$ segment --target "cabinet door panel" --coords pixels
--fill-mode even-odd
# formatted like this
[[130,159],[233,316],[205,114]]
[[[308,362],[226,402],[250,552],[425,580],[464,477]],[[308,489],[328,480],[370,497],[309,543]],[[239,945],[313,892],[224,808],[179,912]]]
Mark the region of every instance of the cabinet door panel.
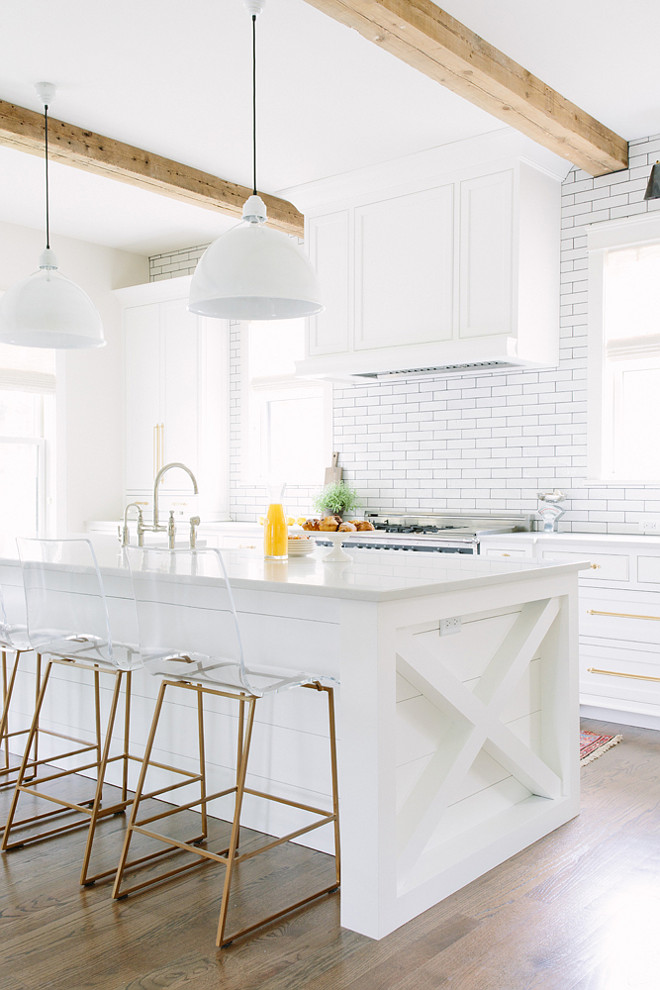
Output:
[[513,334],[516,329],[513,324],[513,172],[509,170],[461,182],[460,227],[460,295],[459,336],[464,337],[483,336],[493,334]]
[[129,491],[149,491],[153,486],[155,467],[156,426],[160,415],[160,371],[159,314],[156,306],[139,306],[125,311],[125,338],[126,436],[128,441],[125,445],[125,488]]
[[[198,447],[200,391],[199,382],[199,330],[197,317],[188,312],[185,300],[176,300],[161,304],[161,336],[163,352],[162,364],[163,376],[162,420],[164,424],[163,463],[178,461],[185,463],[193,472],[198,472]],[[184,473],[178,471],[167,474],[163,480],[163,490],[189,490],[190,484]]]
[[311,219],[308,224],[308,236],[310,259],[319,279],[325,310],[308,320],[308,355],[313,356],[346,352],[349,347],[350,309],[349,215],[347,210]]
[[355,349],[365,349],[447,340],[452,338],[454,271],[454,224],[453,185],[438,188],[365,205],[355,210],[356,279],[355,290]]

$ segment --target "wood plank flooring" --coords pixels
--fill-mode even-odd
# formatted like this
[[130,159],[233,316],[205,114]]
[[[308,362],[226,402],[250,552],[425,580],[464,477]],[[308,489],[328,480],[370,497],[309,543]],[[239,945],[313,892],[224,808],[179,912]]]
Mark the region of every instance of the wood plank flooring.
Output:
[[[623,742],[582,770],[582,815],[378,943],[340,928],[338,896],[329,897],[220,952],[213,946],[223,870],[212,865],[120,902],[111,902],[107,883],[80,890],[77,880],[82,852],[81,832],[19,849],[0,858],[0,990],[321,990],[656,990],[660,985],[660,732],[585,720],[584,726],[623,734]],[[326,856],[293,846],[247,862],[255,872],[244,876],[247,896],[260,902],[278,896],[285,886],[304,897],[304,884],[315,883],[330,865]],[[124,819],[106,821],[95,855],[110,862],[118,854]],[[9,792],[0,793],[0,821],[9,803]]]

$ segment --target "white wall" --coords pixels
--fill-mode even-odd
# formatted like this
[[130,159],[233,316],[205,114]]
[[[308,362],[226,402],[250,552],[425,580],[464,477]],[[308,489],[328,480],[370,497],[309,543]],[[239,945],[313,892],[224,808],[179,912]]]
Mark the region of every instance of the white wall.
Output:
[[[52,243],[62,272],[82,287],[90,296],[100,312],[107,344],[99,350],[59,352],[57,409],[58,429],[57,527],[60,534],[84,530],[87,519],[119,518],[122,510],[123,464],[123,370],[120,310],[112,289],[148,281],[148,258],[130,253],[57,236]],[[39,255],[45,245],[42,231],[0,222],[0,289],[5,290],[37,268]]]

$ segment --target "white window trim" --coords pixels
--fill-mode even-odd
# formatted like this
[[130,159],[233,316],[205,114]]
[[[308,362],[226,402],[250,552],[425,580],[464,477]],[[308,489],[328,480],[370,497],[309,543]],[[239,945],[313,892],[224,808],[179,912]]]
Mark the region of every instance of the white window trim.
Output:
[[[251,469],[249,454],[250,408],[250,393],[251,389],[265,397],[282,398],[296,396],[300,398],[319,394],[322,398],[325,428],[323,436],[319,438],[319,444],[327,455],[327,463],[330,463],[332,448],[332,385],[328,382],[287,376],[259,377],[251,380],[249,374],[247,335],[250,326],[244,322],[240,327],[240,369],[241,435],[239,476],[241,485],[263,485],[269,480]],[[293,485],[319,487],[318,479],[311,479],[307,481],[295,481]]]
[[[657,485],[657,481],[634,478],[622,478],[612,473],[606,473],[603,462],[603,442],[606,429],[611,428],[612,416],[606,411],[611,408],[612,402],[605,403],[603,366],[606,355],[603,331],[604,319],[604,260],[608,248],[631,247],[660,241],[660,215],[646,214],[638,217],[608,221],[590,226],[587,232],[589,309],[588,322],[588,357],[587,402],[588,406],[587,461],[588,485]],[[611,343],[607,351],[612,357],[635,352],[642,356],[643,349],[647,352],[651,343],[646,337],[646,344],[634,338],[624,341]]]

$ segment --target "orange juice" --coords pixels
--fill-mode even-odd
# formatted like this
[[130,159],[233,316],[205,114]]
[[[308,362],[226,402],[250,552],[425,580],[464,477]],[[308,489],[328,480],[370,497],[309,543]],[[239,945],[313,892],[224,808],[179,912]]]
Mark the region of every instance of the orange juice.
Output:
[[273,559],[286,559],[288,555],[288,527],[282,503],[270,503],[264,523],[264,556]]

